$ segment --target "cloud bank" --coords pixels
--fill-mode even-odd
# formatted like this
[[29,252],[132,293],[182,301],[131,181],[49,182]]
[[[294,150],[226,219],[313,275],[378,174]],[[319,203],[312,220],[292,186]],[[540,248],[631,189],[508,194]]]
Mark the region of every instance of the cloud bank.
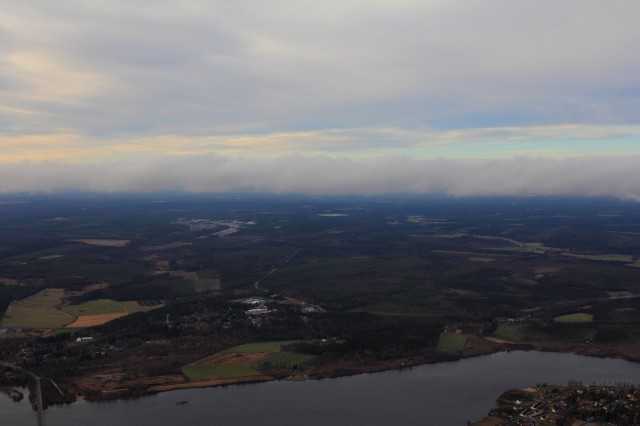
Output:
[[419,159],[397,156],[379,156],[367,160],[321,156],[308,157],[293,155],[274,158],[235,158],[216,155],[193,156],[160,156],[142,160],[131,159],[107,161],[91,164],[72,164],[55,162],[6,164],[0,165],[0,193],[43,192],[70,189],[104,192],[131,192],[173,190],[193,192],[217,192],[250,191],[274,193],[341,194],[424,193],[443,193],[456,196],[489,195],[564,195],[609,196],[640,201],[640,157],[595,157],[560,159],[538,158],[520,158],[485,160]]

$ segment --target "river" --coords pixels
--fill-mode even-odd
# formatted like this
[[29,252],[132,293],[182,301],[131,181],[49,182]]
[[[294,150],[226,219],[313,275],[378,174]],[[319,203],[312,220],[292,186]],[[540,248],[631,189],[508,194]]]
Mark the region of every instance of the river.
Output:
[[[497,397],[505,390],[530,386],[538,383],[561,384],[574,380],[589,384],[640,383],[640,364],[617,359],[593,358],[569,354],[518,351],[493,354],[459,361],[420,366],[400,371],[392,371],[316,381],[293,382],[283,381],[215,388],[174,391],[138,399],[98,403],[83,402],[49,408],[45,413],[46,426],[75,426],[152,425],[156,426],[265,425],[350,425],[426,425],[433,426],[464,425],[467,420],[480,420],[492,408]],[[0,425],[36,425],[36,416],[26,402],[15,403],[0,394]],[[188,400],[189,404],[175,405],[178,400]]]

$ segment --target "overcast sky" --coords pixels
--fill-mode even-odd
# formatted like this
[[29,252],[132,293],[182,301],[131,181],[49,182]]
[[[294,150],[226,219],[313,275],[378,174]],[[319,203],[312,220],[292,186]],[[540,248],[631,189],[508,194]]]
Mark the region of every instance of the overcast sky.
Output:
[[608,195],[640,199],[640,24],[640,1],[452,0],[233,1],[199,0],[164,1],[23,0],[2,2],[0,12],[0,192],[53,190],[67,188],[112,191],[161,189],[294,191],[324,193],[408,191],[419,192],[440,191],[458,195],[522,193]]

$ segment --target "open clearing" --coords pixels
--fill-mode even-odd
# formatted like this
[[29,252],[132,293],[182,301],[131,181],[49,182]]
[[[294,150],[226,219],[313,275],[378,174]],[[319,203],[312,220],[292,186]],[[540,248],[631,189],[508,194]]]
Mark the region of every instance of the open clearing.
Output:
[[281,368],[292,368],[297,367],[301,364],[317,357],[314,355],[302,354],[286,352],[281,352],[281,353],[273,355],[258,364],[260,366],[265,366],[268,362],[272,367]]
[[129,243],[129,240],[123,240],[101,239],[75,239],[70,241],[83,243],[89,245],[99,246],[106,247],[123,247]]
[[274,353],[260,352],[239,353],[229,352],[220,352],[189,364],[188,367],[199,366],[241,367],[255,367],[259,368],[267,365],[278,368],[292,368],[317,357],[314,355],[302,354],[287,352]]
[[212,270],[206,270],[195,272],[181,271],[171,271],[170,275],[182,278],[186,280],[190,280],[193,284],[194,291],[199,294],[208,292],[221,290],[221,281],[217,273]]
[[519,337],[519,333],[522,331],[523,326],[519,324],[499,324],[497,328],[493,334],[500,339],[506,340],[514,342],[518,341]]
[[279,341],[251,343],[237,346],[201,359],[183,367],[183,374],[192,381],[259,376],[261,373],[254,369],[268,366],[278,368],[296,368],[301,364],[316,357],[313,355],[301,354],[286,352],[282,352],[282,346],[300,342],[296,340],[290,341]]
[[83,304],[62,306],[65,295],[64,289],[45,289],[34,295],[11,304],[0,324],[0,328],[29,328],[38,329],[61,328],[81,328],[100,325],[117,318],[136,312],[146,311],[164,306],[165,305],[141,306],[136,301],[119,302],[107,299],[102,299],[88,302]]
[[14,303],[8,308],[0,325],[1,328],[61,328],[70,323],[76,318],[72,315],[58,309],[64,296],[64,289],[45,289],[31,296]]
[[99,299],[76,305],[70,305],[62,307],[62,310],[78,318],[66,327],[69,328],[82,328],[100,325],[110,321],[133,313],[144,312],[164,306],[163,304],[148,306],[142,306],[135,301],[128,301],[120,302],[109,299]]
[[245,344],[228,349],[223,352],[249,353],[250,352],[262,352],[277,353],[282,351],[282,346],[302,342],[299,340],[291,340],[287,341],[281,341],[261,342],[251,343]]
[[192,381],[197,381],[214,379],[235,378],[241,377],[260,376],[261,374],[257,371],[249,367],[231,366],[212,366],[190,365],[182,367],[183,374]]
[[441,333],[437,345],[437,349],[441,351],[447,351],[451,352],[456,351],[462,351],[464,348],[470,335],[465,334]]
[[91,316],[109,314],[124,313],[129,314],[159,308],[165,305],[142,306],[135,301],[128,301],[120,302],[109,299],[99,299],[76,305],[69,305],[62,307],[62,310],[76,317],[87,316]]
[[120,313],[103,314],[95,315],[86,315],[80,316],[74,321],[66,326],[66,328],[83,328],[95,326],[104,324],[112,320],[129,315],[125,311]]
[[142,251],[156,251],[169,250],[177,248],[190,246],[194,244],[191,242],[185,242],[178,241],[159,245],[154,245],[144,246],[139,249]]
[[571,314],[561,315],[554,318],[553,321],[559,323],[588,323],[593,321],[593,315],[584,313],[573,313]]

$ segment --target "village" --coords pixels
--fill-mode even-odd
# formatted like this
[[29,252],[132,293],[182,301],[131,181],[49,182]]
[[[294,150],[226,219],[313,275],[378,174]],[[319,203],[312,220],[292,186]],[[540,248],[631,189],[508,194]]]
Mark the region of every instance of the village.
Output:
[[622,385],[618,386],[590,386],[573,383],[567,386],[549,386],[544,384],[520,390],[511,390],[501,395],[497,402],[497,408],[493,409],[487,418],[480,422],[473,423],[473,426],[503,425],[508,426],[545,426],[550,425],[589,426],[628,426],[640,424],[640,388]]

